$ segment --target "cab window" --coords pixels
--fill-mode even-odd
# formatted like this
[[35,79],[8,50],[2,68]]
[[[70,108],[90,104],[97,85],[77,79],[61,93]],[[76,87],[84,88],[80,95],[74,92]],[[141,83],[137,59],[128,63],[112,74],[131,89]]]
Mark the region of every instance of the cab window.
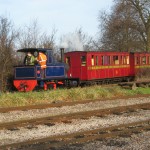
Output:
[[66,57],[66,61],[65,59],[66,65],[67,63],[70,67],[70,57]]

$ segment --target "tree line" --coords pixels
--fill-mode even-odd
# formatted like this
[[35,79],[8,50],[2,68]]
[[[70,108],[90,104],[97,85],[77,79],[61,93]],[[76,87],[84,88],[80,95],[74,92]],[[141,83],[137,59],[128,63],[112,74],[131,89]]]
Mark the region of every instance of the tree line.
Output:
[[150,0],[114,0],[114,6],[112,11],[111,14],[107,14],[104,12],[99,15],[99,20],[101,28],[102,35],[99,40],[101,44],[101,48],[111,50],[126,51],[130,52],[131,51],[146,51],[146,52],[150,51]]
[[[112,8],[111,13],[105,12],[100,12],[98,15],[98,21],[99,25],[98,30],[96,37],[92,37],[83,32],[82,28],[77,29],[74,31],[78,34],[79,38],[83,45],[83,50],[90,51],[96,50],[99,51],[103,51],[107,50],[114,51],[126,51],[130,52],[139,51],[150,52],[150,0],[114,0],[114,4]],[[0,91],[6,91],[12,88],[10,84],[13,78],[13,66],[18,64],[18,59],[15,50],[21,48],[28,48],[32,47],[39,48],[37,47],[47,48],[51,48],[55,50],[57,55],[58,45],[56,45],[56,36],[57,30],[52,28],[52,32],[48,34],[45,32],[41,31],[37,21],[35,20],[30,24],[23,27],[19,29],[16,29],[11,20],[4,16],[0,16],[0,71],[1,69],[0,76]]]
[[33,23],[32,24],[21,29],[16,29],[10,20],[6,17],[1,16],[0,19],[0,64],[0,71],[1,69],[0,76],[0,91],[6,91],[12,88],[13,72],[13,66],[18,64],[19,60],[19,58],[16,54],[16,49],[23,48],[29,48],[33,47],[37,48],[38,47],[49,48],[53,48],[55,44],[55,29],[53,29],[52,33],[49,35],[43,32],[40,32],[39,27],[38,29],[37,21],[33,21]]

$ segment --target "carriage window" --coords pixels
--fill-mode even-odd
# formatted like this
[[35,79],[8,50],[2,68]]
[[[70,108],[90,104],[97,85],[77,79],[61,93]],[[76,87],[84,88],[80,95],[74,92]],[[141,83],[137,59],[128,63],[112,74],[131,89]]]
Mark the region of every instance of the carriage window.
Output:
[[135,65],[138,65],[139,63],[139,57],[135,57]]
[[129,56],[126,56],[126,63],[129,64]]
[[142,59],[142,64],[146,64],[146,56],[143,56]]
[[66,61],[65,59],[66,63],[67,64],[70,66],[70,57],[66,57]]
[[107,65],[110,65],[110,56],[106,56],[107,58],[106,59]]
[[92,55],[91,62],[92,66],[94,66],[94,55]]
[[121,64],[125,64],[123,62],[123,56],[120,57],[121,61]]
[[129,64],[129,56],[121,56],[121,63],[125,65],[128,64]]
[[125,55],[123,58],[123,64],[127,64],[127,59]]
[[104,65],[104,60],[105,60],[103,55],[102,57],[101,55],[101,64]]
[[81,56],[81,66],[86,66],[86,56]]
[[101,56],[101,61],[102,65],[110,65],[110,56]]
[[118,65],[119,63],[119,57],[117,56],[113,56],[113,64]]

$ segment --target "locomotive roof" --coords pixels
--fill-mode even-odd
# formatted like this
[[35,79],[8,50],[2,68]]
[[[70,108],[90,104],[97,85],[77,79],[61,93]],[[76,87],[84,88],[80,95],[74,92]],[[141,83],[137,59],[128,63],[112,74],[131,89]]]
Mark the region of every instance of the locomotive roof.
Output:
[[34,51],[41,52],[45,52],[49,50],[53,50],[52,49],[40,48],[23,48],[25,49],[20,49],[16,51],[19,52],[36,52]]

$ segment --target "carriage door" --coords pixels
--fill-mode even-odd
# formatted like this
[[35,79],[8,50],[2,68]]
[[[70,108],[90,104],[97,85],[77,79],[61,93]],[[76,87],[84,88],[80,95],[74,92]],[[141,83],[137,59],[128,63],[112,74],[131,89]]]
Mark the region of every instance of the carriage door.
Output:
[[[137,58],[139,57],[135,57],[134,53],[130,53],[130,63],[129,61],[130,67],[130,76],[134,76],[135,74],[135,68],[136,64],[138,64],[139,63]],[[127,62],[127,64],[128,64],[128,63]]]

